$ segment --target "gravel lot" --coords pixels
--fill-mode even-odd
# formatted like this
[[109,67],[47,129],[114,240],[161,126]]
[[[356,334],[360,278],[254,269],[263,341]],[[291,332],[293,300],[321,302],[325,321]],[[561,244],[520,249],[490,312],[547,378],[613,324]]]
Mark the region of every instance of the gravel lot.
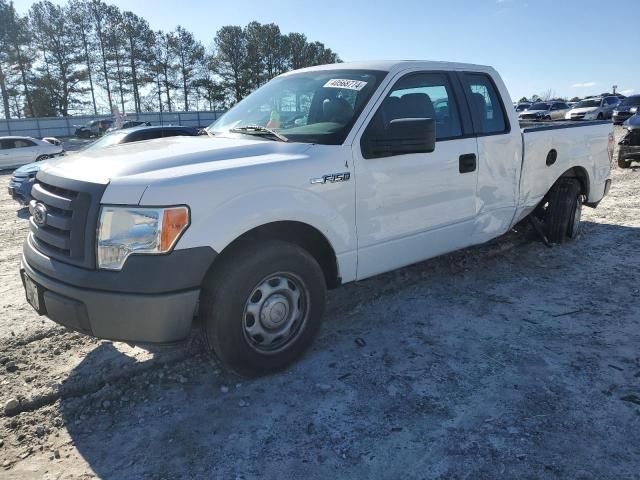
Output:
[[551,249],[532,239],[527,230],[510,233],[492,243],[439,258],[339,289],[331,293],[325,324],[312,351],[286,372],[250,382],[226,374],[204,353],[197,336],[178,346],[148,349],[92,339],[65,330],[36,315],[25,302],[18,271],[21,246],[27,230],[26,214],[5,196],[9,174],[0,174],[0,411],[0,450],[0,478],[205,478],[236,479],[265,478],[350,479],[375,478],[489,478],[628,479],[640,477],[640,254],[640,169],[614,170],[612,191],[597,210],[585,209],[585,232],[576,243]]

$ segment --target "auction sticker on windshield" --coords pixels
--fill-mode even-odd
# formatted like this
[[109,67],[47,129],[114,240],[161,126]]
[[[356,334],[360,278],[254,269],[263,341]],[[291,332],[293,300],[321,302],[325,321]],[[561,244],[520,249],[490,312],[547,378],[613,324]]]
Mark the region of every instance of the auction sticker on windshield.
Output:
[[337,88],[354,90],[359,91],[363,89],[368,83],[363,81],[358,80],[342,79],[331,79],[323,86],[326,88]]

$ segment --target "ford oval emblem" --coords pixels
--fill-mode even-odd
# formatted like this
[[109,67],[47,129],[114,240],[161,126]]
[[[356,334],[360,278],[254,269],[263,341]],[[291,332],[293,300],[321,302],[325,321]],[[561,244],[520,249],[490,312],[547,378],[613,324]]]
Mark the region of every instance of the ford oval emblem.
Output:
[[47,216],[47,210],[45,205],[39,202],[35,204],[35,205],[32,211],[33,218],[35,223],[40,226],[44,226],[46,224]]

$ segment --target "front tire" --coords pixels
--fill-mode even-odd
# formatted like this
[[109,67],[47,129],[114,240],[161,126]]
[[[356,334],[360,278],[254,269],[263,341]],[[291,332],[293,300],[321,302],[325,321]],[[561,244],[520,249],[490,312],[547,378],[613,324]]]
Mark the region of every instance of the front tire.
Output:
[[205,279],[201,295],[200,312],[205,340],[211,351],[229,368],[240,375],[254,377],[283,369],[300,357],[312,342],[319,330],[324,309],[326,294],[326,283],[321,267],[309,253],[295,244],[276,240],[245,244],[221,259],[219,264]]
[[552,188],[549,193],[544,216],[544,226],[547,237],[551,243],[562,244],[568,241],[573,240],[579,236],[581,228],[581,216],[583,200],[582,190],[580,182],[576,179],[572,178],[560,178]]
[[38,162],[45,160],[51,157],[48,155],[41,155],[37,157],[35,161]]

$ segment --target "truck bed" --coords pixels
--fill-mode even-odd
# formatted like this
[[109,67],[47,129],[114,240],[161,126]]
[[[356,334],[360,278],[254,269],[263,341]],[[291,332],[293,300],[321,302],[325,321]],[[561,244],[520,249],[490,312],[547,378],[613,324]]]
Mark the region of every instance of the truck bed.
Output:
[[568,172],[577,174],[588,191],[587,203],[597,203],[602,197],[610,169],[610,162],[608,150],[608,138],[613,129],[611,121],[545,121],[541,122],[520,122],[523,141],[523,151],[517,211],[516,219],[524,218],[543,198],[558,178]]

